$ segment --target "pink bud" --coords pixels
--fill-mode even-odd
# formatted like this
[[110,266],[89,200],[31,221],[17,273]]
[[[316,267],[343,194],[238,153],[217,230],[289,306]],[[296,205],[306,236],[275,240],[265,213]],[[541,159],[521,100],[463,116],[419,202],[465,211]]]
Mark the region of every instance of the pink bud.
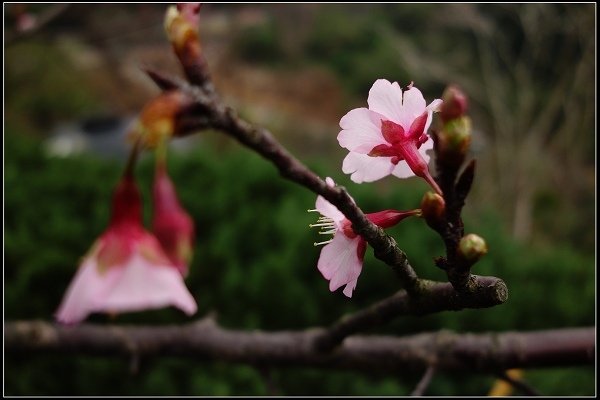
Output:
[[189,55],[198,56],[201,51],[199,39],[199,15],[200,5],[197,3],[179,3],[176,8],[175,6],[168,7],[165,17],[164,26],[168,37],[179,57]]
[[421,206],[422,216],[426,221],[428,225],[435,229],[440,226],[445,214],[445,202],[443,197],[436,193],[430,192],[426,192],[422,199]]
[[367,219],[376,225],[384,229],[392,227],[396,225],[404,219],[410,216],[414,216],[419,214],[421,210],[412,210],[403,212],[395,210],[385,210],[382,211],[366,214]]
[[154,203],[153,232],[158,239],[170,260],[177,266],[184,277],[188,272],[188,267],[193,254],[194,232],[194,224],[192,219],[183,208],[180,204],[174,186],[167,173],[163,162],[158,162],[156,170],[153,192]]
[[198,28],[197,27],[199,23],[199,13],[202,3],[177,3],[177,9],[180,13],[183,18],[194,27]]
[[466,112],[468,108],[468,101],[466,96],[459,87],[455,85],[447,87],[442,97],[443,101],[440,111],[440,117],[445,122],[463,116]]

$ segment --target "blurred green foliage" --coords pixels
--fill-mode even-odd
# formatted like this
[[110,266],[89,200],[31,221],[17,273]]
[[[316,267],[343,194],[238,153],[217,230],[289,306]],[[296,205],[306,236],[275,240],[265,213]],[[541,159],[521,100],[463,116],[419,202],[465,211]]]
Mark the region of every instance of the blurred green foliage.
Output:
[[[61,120],[77,115],[79,116],[89,114],[99,109],[99,100],[90,90],[89,84],[81,73],[57,46],[51,45],[44,41],[18,43],[6,48],[5,55],[6,86],[5,93],[7,106],[5,111],[11,118],[20,119],[25,123],[44,129]],[[56,99],[60,93],[60,102]]]
[[382,32],[381,27],[388,24],[387,20],[381,24],[373,24],[373,16],[370,12],[359,13],[340,13],[331,8],[317,15],[313,28],[306,44],[306,54],[312,61],[327,65],[338,75],[345,90],[352,94],[361,96],[368,91],[373,83],[373,77],[389,79],[393,81],[409,82],[410,78],[400,66],[398,55],[393,51],[393,45]]
[[[240,59],[248,62],[281,67],[296,68],[304,64],[316,64],[325,66],[333,71],[339,78],[342,88],[350,95],[362,97],[369,89],[373,82],[373,77],[383,78],[403,82],[410,82],[410,77],[402,67],[398,56],[394,49],[394,44],[389,40],[382,28],[389,27],[388,17],[382,14],[381,10],[368,8],[369,12],[351,12],[357,9],[340,13],[339,8],[325,5],[315,16],[307,36],[296,39],[302,49],[302,58],[295,57],[291,49],[285,47],[284,34],[288,28],[272,18],[268,18],[266,22],[240,29],[235,35],[234,46],[234,54]],[[374,18],[379,20],[380,24],[373,24]]]
[[[331,323],[345,313],[364,307],[399,290],[392,273],[368,251],[363,272],[352,300],[331,292],[315,267],[320,250],[311,246],[317,235],[307,227],[315,218],[305,210],[314,207],[315,195],[280,178],[274,168],[258,156],[244,149],[213,146],[214,137],[206,136],[202,147],[185,156],[170,155],[169,170],[183,204],[194,218],[197,229],[195,255],[187,283],[200,307],[196,319],[216,310],[219,322],[227,328],[272,330],[304,328]],[[109,198],[124,166],[88,155],[69,158],[50,158],[39,144],[10,126],[5,136],[5,232],[4,305],[5,320],[32,319],[51,320],[81,257],[106,226],[109,215]],[[420,377],[399,370],[394,376],[301,368],[273,369],[266,373],[249,366],[168,358],[141,360],[140,372],[131,374],[127,360],[96,357],[31,354],[5,357],[5,395],[22,395],[408,395]],[[375,332],[399,335],[443,329],[465,332],[542,329],[594,325],[594,257],[560,245],[544,248],[520,246],[508,238],[494,212],[466,220],[467,232],[477,232],[487,239],[490,252],[473,270],[478,274],[492,274],[506,279],[509,289],[508,303],[491,309],[444,313],[422,317],[401,318]],[[323,176],[331,175],[338,183],[347,186],[360,206],[368,212],[386,208],[410,209],[417,206],[426,186],[418,180],[401,181],[390,177],[375,185],[354,185],[337,170],[326,169],[320,160],[308,164]],[[411,219],[390,230],[421,276],[444,280],[443,274],[433,266],[432,257],[443,252],[439,239],[420,219]],[[545,395],[593,395],[595,378],[593,368],[564,368],[547,370],[526,371],[525,377]],[[437,374],[427,393],[441,395],[483,395],[489,390],[494,377]],[[120,315],[114,321],[103,315],[91,315],[89,322],[150,324],[179,323],[191,321],[175,308]],[[152,157],[145,157],[137,171],[145,202],[145,220],[150,222],[150,192],[153,168]]]
[[281,61],[284,51],[279,36],[280,33],[274,19],[268,19],[264,24],[248,26],[241,29],[236,36],[233,46],[237,55],[252,63],[264,63],[275,64]]

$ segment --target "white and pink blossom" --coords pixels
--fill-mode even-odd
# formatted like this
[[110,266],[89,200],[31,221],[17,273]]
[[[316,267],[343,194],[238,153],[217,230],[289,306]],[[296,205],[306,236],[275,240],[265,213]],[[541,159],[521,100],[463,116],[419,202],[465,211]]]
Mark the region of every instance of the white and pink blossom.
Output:
[[[321,228],[320,235],[334,235],[331,239],[315,243],[315,245],[325,245],[321,251],[317,266],[324,278],[329,281],[329,288],[332,292],[345,285],[343,294],[350,298],[355,290],[358,278],[361,274],[367,243],[361,236],[355,233],[350,222],[337,208],[319,195],[316,200],[315,209],[310,212],[319,212],[321,216],[316,223],[309,226]],[[404,212],[393,210],[386,210],[378,212],[366,214],[367,219],[384,229],[395,225],[408,216],[420,214],[420,210],[415,210]],[[327,177],[325,182],[332,187],[336,184],[331,178]]]
[[430,157],[427,152],[433,148],[433,140],[428,136],[427,131],[432,121],[433,112],[438,111],[442,101],[437,99],[427,105],[422,93],[415,87],[411,86],[403,92],[398,83],[379,78],[370,89],[368,100],[368,108],[357,108],[348,112],[340,121],[341,131],[338,136],[339,145],[351,151],[344,159],[342,168],[344,173],[351,174],[351,179],[358,183],[375,181],[391,174],[401,178],[418,176],[424,179],[441,195],[441,190],[429,173],[428,164]]

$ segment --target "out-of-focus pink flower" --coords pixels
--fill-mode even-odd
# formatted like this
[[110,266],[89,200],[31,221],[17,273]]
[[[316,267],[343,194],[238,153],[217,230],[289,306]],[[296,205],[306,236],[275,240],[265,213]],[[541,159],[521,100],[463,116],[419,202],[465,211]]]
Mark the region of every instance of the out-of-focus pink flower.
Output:
[[94,312],[128,312],[167,307],[171,305],[179,308],[190,316],[197,311],[197,304],[183,282],[183,278],[177,269],[164,253],[157,239],[143,228],[141,220],[141,202],[140,195],[131,175],[126,175],[119,184],[113,196],[112,218],[107,229],[94,244],[83,260],[76,274],[68,288],[56,314],[57,320],[64,323],[78,323]]
[[173,184],[166,171],[164,160],[158,160],[156,168],[153,191],[154,206],[153,225],[153,233],[159,241],[170,260],[180,271],[184,278],[188,273],[188,269],[193,253],[194,229],[194,224],[192,219],[182,207],[179,201]]
[[359,108],[349,111],[340,121],[341,131],[338,136],[339,145],[351,151],[343,161],[343,172],[351,175],[351,179],[358,183],[375,181],[392,174],[400,178],[405,178],[416,175],[424,179],[441,195],[441,191],[431,176],[428,169],[429,156],[426,151],[433,149],[433,142],[426,133],[432,121],[432,113],[438,110],[442,102],[439,98],[427,105],[422,93],[415,87],[410,86],[404,93],[396,81],[392,83],[384,79],[380,79],[375,82],[370,90],[368,100],[368,108]]
[[38,21],[36,16],[30,13],[24,12],[18,16],[16,24],[17,30],[22,33],[31,31],[37,27]]
[[[318,234],[333,235],[333,238],[322,242],[315,243],[315,246],[326,244],[321,251],[317,266],[323,277],[329,281],[329,288],[332,292],[345,285],[343,292],[347,297],[351,297],[362,269],[367,242],[353,231],[351,224],[337,208],[322,197],[318,196],[316,202],[314,211],[318,212],[322,215],[315,224],[309,226],[318,227],[322,230]],[[420,210],[415,210],[404,212],[393,210],[386,210],[378,212],[366,214],[367,218],[375,224],[383,228],[392,227],[408,216],[420,214]],[[333,187],[336,183],[327,176],[326,181],[328,185]]]

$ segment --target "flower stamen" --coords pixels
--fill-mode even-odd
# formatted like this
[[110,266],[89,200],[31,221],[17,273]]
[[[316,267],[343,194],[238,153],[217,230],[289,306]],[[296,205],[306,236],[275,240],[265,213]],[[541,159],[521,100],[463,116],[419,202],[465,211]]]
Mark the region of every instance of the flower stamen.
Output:
[[[317,220],[317,222],[313,224],[309,224],[309,227],[312,228],[316,227],[319,228],[318,235],[335,235],[338,229],[336,222],[332,219],[328,217],[321,215]],[[315,242],[314,245],[315,246],[326,244],[331,242],[334,239],[332,238],[326,241],[320,242]],[[308,210],[308,212],[319,211],[317,210]]]
[[333,235],[336,231],[338,229],[333,229],[326,231],[322,231],[318,232],[318,234],[323,235]]
[[335,227],[335,223],[333,222],[327,222],[323,221],[325,222],[321,222],[314,224],[309,224],[309,227],[328,227],[332,228]]

